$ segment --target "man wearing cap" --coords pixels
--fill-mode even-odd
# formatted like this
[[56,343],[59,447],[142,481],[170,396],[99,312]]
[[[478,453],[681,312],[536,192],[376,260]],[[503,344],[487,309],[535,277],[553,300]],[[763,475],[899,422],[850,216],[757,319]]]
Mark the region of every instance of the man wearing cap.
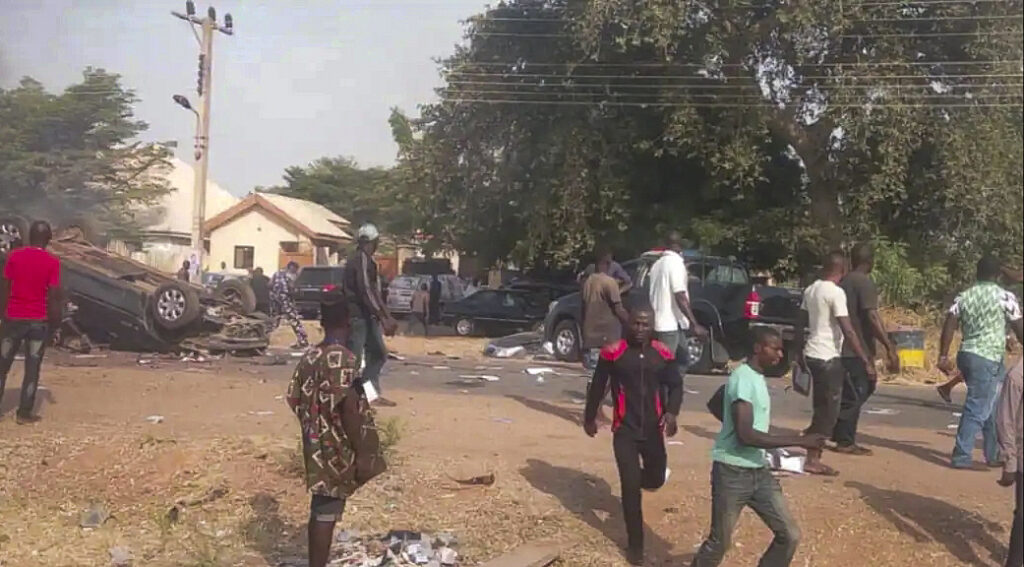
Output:
[[[393,336],[398,326],[388,311],[380,292],[378,267],[373,257],[378,247],[380,234],[375,225],[366,224],[359,228],[357,235],[357,249],[349,258],[345,267],[343,285],[349,306],[350,328],[348,347],[365,365],[362,378],[371,384],[377,393],[381,392],[379,377],[387,357],[387,352],[383,336]],[[393,402],[379,397],[379,405],[392,406]]]

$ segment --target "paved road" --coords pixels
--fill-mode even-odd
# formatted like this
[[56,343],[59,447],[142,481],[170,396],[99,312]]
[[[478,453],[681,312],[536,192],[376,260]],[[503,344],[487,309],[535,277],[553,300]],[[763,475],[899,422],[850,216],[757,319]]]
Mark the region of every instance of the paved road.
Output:
[[[441,357],[389,361],[382,379],[383,388],[452,393],[458,392],[472,396],[500,396],[528,400],[581,405],[588,379],[579,366],[544,362],[529,362],[502,360],[477,361],[449,360]],[[962,387],[952,405],[944,403],[931,387],[883,385],[868,403],[862,421],[866,425],[921,428],[943,431],[957,420],[953,412],[958,412],[964,394]],[[810,421],[810,400],[786,389],[789,380],[778,379],[770,381],[770,389],[773,400],[773,414],[779,417]],[[719,376],[687,376],[683,411],[705,411],[706,402],[727,377]],[[549,368],[558,374],[544,374],[542,382],[525,371],[538,368]],[[480,375],[497,377],[499,381],[491,382],[481,379]]]

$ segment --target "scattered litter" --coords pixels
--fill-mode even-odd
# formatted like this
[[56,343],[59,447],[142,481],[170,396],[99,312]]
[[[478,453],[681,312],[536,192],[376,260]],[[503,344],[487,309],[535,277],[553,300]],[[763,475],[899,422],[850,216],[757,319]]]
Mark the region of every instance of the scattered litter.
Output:
[[151,365],[157,362],[153,359],[147,358],[140,358],[138,359],[137,360],[137,364],[142,365]]
[[109,549],[109,552],[111,560],[111,565],[114,567],[130,567],[132,564],[132,556],[130,550],[125,547],[114,547]]
[[392,360],[401,361],[405,361],[406,357],[403,356],[396,353],[390,352],[388,354],[388,358]]
[[669,446],[683,446],[684,442],[676,440],[671,440],[667,442],[668,447]]
[[446,366],[433,366],[432,369],[435,370],[439,370],[443,371],[446,370],[450,370],[450,367]]
[[950,430],[954,430],[959,428],[959,424],[950,424],[948,425],[947,425],[946,429]]
[[306,352],[300,351],[294,351],[289,353],[289,355],[293,358],[300,358],[304,356]]
[[509,424],[515,423],[513,422],[515,421],[509,418],[492,418],[492,421],[496,423]]
[[81,512],[80,517],[80,527],[87,529],[94,529],[103,525],[111,516],[111,515],[104,505],[94,503],[87,509]]
[[556,371],[551,368],[543,367],[539,367],[537,368],[527,368],[524,372],[532,376],[540,376],[546,374],[550,374],[559,375]]
[[263,411],[249,411],[248,414],[251,415],[262,417],[273,415],[275,413],[272,411],[267,410]]
[[109,355],[105,354],[78,354],[73,356],[73,358],[80,359],[106,358]]
[[541,346],[541,351],[548,355],[554,355],[554,347],[551,341],[545,341]]
[[866,414],[874,415],[891,416],[898,415],[900,412],[897,410],[889,408],[871,408],[865,411]]
[[414,370],[409,372],[409,374],[413,376],[418,376],[421,374],[417,371]]
[[[357,531],[341,532],[335,537],[337,558],[328,564],[332,567],[374,567],[378,566],[401,567],[424,565],[430,567],[458,567],[459,553],[453,549],[456,539],[448,534],[439,534],[435,536],[404,530],[395,530],[382,537],[361,537]],[[305,561],[296,560],[294,565],[306,565]]]
[[145,418],[146,421],[152,424],[159,424],[163,422],[165,418],[161,415],[152,415]]
[[478,380],[489,382],[496,382],[500,381],[500,377],[492,375],[462,375],[459,379]]
[[496,481],[496,476],[492,473],[490,474],[478,476],[467,479],[458,479],[454,478],[449,475],[448,478],[460,485],[465,486],[487,486],[485,487],[493,486]]
[[960,412],[953,412],[953,417],[958,418],[962,418],[962,413]]
[[688,388],[684,388],[684,393],[688,395],[699,395],[700,393],[699,391],[690,389]]
[[514,358],[516,357],[526,355],[526,350],[523,346],[507,347],[499,347],[492,344],[487,346],[484,352],[485,356],[502,359]]
[[545,384],[546,382],[545,377],[544,379],[543,375],[538,375],[536,379],[536,384],[541,385]]

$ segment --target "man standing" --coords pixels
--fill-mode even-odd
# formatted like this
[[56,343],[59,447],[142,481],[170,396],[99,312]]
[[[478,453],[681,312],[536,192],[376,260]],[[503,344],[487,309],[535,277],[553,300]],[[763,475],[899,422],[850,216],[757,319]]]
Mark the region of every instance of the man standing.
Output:
[[[878,310],[879,306],[877,289],[870,275],[873,269],[873,250],[869,244],[863,243],[855,246],[851,254],[853,270],[842,279],[841,286],[846,295],[847,309],[851,323],[871,366],[874,366],[876,354],[876,341],[882,343],[886,351],[888,368],[892,373],[899,370],[899,358],[895,347],[889,337]],[[856,444],[856,435],[862,406],[875,391],[877,384],[877,374],[869,374],[866,367],[853,348],[851,340],[843,343],[842,362],[846,375],[842,388],[839,416],[831,437],[836,444],[835,452],[852,455],[867,456],[873,454],[870,450]]]
[[411,332],[414,324],[418,323],[423,326],[424,337],[429,336],[429,308],[430,296],[427,283],[421,283],[419,288],[415,291],[411,299],[411,321],[409,327],[409,331]]
[[264,273],[262,267],[257,267],[253,272],[250,282],[256,301],[255,311],[269,315],[271,311],[270,308],[270,279]]
[[[1005,374],[1004,361],[1006,346],[1006,325],[1010,323],[1018,339],[1022,342],[1022,315],[1020,306],[1015,296],[997,284],[1002,265],[995,258],[985,257],[977,265],[977,283],[957,297],[949,311],[941,335],[938,368],[949,376],[957,368],[961,372],[968,391],[961,417],[951,463],[954,469],[973,469],[973,452],[977,435],[982,432],[984,440],[984,455],[989,466],[1000,466],[995,417],[995,408]],[[948,354],[958,324],[962,333],[962,341],[955,367]]]
[[774,533],[774,540],[758,564],[763,567],[785,567],[791,564],[800,539],[800,532],[786,502],[781,486],[766,465],[766,449],[797,447],[820,451],[826,437],[812,432],[802,437],[769,435],[771,400],[764,374],[765,370],[778,364],[783,359],[783,343],[778,331],[761,327],[752,329],[753,353],[746,363],[732,373],[725,388],[721,406],[708,406],[722,423],[722,428],[716,440],[712,454],[712,523],[710,533],[693,560],[692,567],[718,567],[732,544],[732,536],[743,509],[749,506]]
[[[805,290],[796,337],[796,348],[800,368],[812,376],[813,404],[813,415],[811,424],[805,433],[830,437],[834,432],[839,416],[845,374],[841,358],[844,341],[848,342],[852,352],[863,365],[868,381],[874,381],[877,373],[873,363],[866,354],[849,316],[846,294],[838,284],[846,274],[846,256],[841,252],[833,252],[825,258],[822,277]],[[809,449],[805,471],[810,474],[837,476],[838,472],[820,462],[822,453],[820,448]],[[805,343],[803,329],[807,329],[807,339]]]
[[337,289],[327,293],[320,308],[325,334],[324,341],[300,359],[287,392],[287,403],[300,421],[306,484],[311,496],[308,536],[309,567],[324,567],[328,564],[335,525],[342,517],[347,499],[363,485],[386,469],[372,413],[358,381],[358,365],[356,356],[342,345],[347,340],[349,320],[346,303],[341,291]]
[[0,282],[0,361],[0,400],[2,400],[7,378],[16,356],[24,344],[24,376],[16,419],[19,424],[33,423],[40,419],[34,414],[35,398],[40,377],[41,364],[50,330],[56,331],[60,324],[63,304],[60,287],[60,261],[46,250],[52,236],[50,224],[39,220],[31,225],[28,237],[28,246],[10,251]]
[[[397,324],[390,314],[380,294],[378,267],[373,258],[379,244],[379,231],[373,224],[366,224],[359,228],[357,235],[357,248],[347,261],[343,275],[344,288],[350,307],[350,335],[348,347],[364,363],[363,380],[372,384],[377,394],[381,392],[379,377],[388,355],[383,335],[393,336],[397,328]],[[381,397],[377,401],[382,406],[395,406],[393,402]]]
[[191,266],[189,260],[183,261],[182,266],[177,273],[177,279],[186,283],[190,281],[190,276]]
[[278,271],[271,280],[270,298],[272,315],[275,321],[275,326],[280,325],[280,319],[284,318],[292,328],[297,341],[291,348],[296,349],[304,349],[309,347],[308,336],[297,310],[294,297],[294,288],[299,268],[298,264],[293,261],[288,263],[285,269]]
[[442,293],[442,284],[437,274],[435,274],[432,276],[429,288],[429,322],[432,324],[439,324],[441,315],[441,309],[440,305]]
[[997,411],[997,428],[1000,445],[1005,462],[1002,476],[998,484],[1004,487],[1016,487],[1016,505],[1006,567],[1022,567],[1024,563],[1024,475],[1024,400],[1024,367],[1022,358],[1007,376]]
[[629,317],[622,305],[619,283],[610,274],[612,259],[611,253],[599,253],[594,271],[584,281],[581,293],[583,304],[581,315],[582,344],[584,356],[584,367],[590,371],[597,367],[600,349],[604,346],[621,340],[622,328],[628,325]]
[[[628,273],[619,263],[615,261],[611,252],[607,252],[611,260],[610,265],[606,273],[618,283],[620,294],[625,294],[632,286],[632,280]],[[586,269],[578,275],[577,282],[583,284],[589,276],[598,271],[597,263],[588,265]]]
[[693,335],[701,339],[708,335],[707,330],[697,322],[692,310],[688,294],[688,273],[682,256],[683,248],[681,235],[677,232],[671,232],[666,243],[667,249],[651,268],[649,299],[655,315],[654,328],[656,338],[670,349],[678,359],[681,371],[685,371],[685,366],[689,363],[686,345],[686,332],[692,328]]
[[[588,388],[584,417],[584,430],[591,438],[597,434],[597,414],[609,387],[616,402],[612,431],[614,452],[620,476],[623,512],[628,538],[627,559],[631,565],[643,565],[644,547],[644,528],[641,490],[655,490],[664,485],[668,475],[665,436],[673,437],[677,431],[676,419],[682,404],[682,381],[674,359],[674,353],[661,343],[652,339],[652,311],[646,308],[635,308],[631,314],[626,338],[603,347],[593,379]],[[661,393],[663,389],[668,393],[663,402]]]

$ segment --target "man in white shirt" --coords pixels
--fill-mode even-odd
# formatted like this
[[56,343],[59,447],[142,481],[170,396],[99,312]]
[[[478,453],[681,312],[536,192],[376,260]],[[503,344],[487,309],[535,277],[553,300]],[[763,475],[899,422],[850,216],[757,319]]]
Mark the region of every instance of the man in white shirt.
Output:
[[685,336],[687,331],[692,329],[692,334],[700,338],[707,337],[707,330],[698,323],[692,311],[688,295],[688,275],[684,260],[681,255],[683,248],[681,235],[677,232],[671,232],[666,243],[667,249],[651,268],[649,298],[655,315],[654,328],[656,338],[676,354],[682,369],[689,363],[687,353]]
[[[874,362],[868,358],[861,342],[849,318],[846,294],[838,284],[847,273],[847,262],[843,252],[832,252],[825,259],[822,277],[804,291],[803,300],[796,338],[796,349],[798,363],[803,371],[811,374],[813,395],[813,418],[805,434],[820,434],[827,438],[831,436],[838,420],[845,372],[841,358],[845,339],[854,353],[864,364],[870,377],[876,376]],[[836,476],[839,472],[821,463],[822,450],[809,450],[805,471],[811,474]],[[803,329],[807,329],[806,344],[804,334]]]

